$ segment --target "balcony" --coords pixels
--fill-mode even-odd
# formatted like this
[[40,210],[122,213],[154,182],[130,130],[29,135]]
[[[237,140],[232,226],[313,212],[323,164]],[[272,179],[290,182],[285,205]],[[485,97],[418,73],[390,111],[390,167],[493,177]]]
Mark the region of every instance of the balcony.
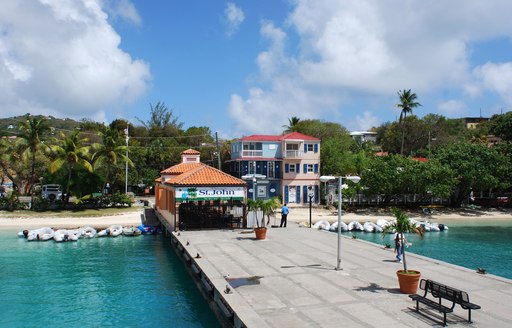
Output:
[[261,150],[243,150],[242,153],[242,157],[263,157],[263,151]]
[[302,158],[304,154],[303,151],[295,150],[286,150],[284,156],[285,154],[285,158]]

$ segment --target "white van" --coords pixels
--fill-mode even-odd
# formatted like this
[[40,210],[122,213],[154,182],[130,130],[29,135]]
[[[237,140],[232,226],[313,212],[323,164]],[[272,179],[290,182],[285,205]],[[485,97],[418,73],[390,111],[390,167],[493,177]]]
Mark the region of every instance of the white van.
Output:
[[62,198],[62,189],[61,185],[57,184],[48,184],[42,186],[42,197],[48,199],[53,202],[54,201],[58,199]]

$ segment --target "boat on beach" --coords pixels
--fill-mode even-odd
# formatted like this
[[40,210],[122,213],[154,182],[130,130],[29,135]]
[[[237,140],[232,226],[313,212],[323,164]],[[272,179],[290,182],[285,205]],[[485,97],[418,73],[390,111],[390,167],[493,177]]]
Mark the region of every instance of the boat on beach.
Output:
[[123,232],[123,227],[120,225],[112,225],[108,228],[109,231],[109,235],[113,237],[116,237],[122,234]]
[[78,241],[78,239],[79,239],[77,235],[73,233],[66,229],[57,229],[59,230],[55,231],[54,240],[57,242]]
[[356,221],[352,221],[347,224],[348,231],[364,231],[363,225],[360,223]]
[[372,222],[368,221],[367,221],[363,223],[363,229],[365,232],[369,232],[370,233],[375,232],[375,228]]
[[33,230],[30,230],[25,238],[29,241],[46,241],[54,238],[54,233],[55,233],[53,229],[49,227],[44,227],[42,228],[37,229]]
[[318,229],[325,230],[329,230],[331,225],[330,224],[328,221],[324,220],[319,220],[321,221],[317,221],[313,226],[313,228]]
[[83,227],[79,229],[81,231],[81,235],[85,238],[92,238],[96,237],[97,233],[96,229],[93,228],[89,226],[85,227]]

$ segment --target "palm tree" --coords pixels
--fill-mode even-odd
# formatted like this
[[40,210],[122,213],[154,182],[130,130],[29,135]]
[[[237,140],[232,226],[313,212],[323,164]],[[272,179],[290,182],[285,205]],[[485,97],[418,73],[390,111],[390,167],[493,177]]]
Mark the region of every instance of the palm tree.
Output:
[[283,125],[283,128],[286,130],[284,131],[285,133],[296,132],[297,130],[297,126],[300,121],[300,118],[294,116],[288,119],[288,125]]
[[20,122],[17,146],[21,149],[23,157],[30,158],[31,163],[30,178],[31,205],[34,201],[34,179],[36,163],[36,153],[41,150],[47,147],[43,142],[44,134],[50,130],[50,129],[45,118],[39,118],[33,117],[32,120],[27,113],[25,120]]
[[401,155],[403,155],[404,144],[405,140],[405,122],[407,114],[412,113],[413,109],[421,105],[418,101],[416,103],[417,95],[410,90],[412,89],[406,90],[405,89],[397,92],[400,102],[399,104],[396,104],[396,107],[401,108],[401,111],[399,121],[402,125],[402,134],[401,151]]
[[106,185],[110,178],[110,174],[116,169],[119,161],[127,162],[130,166],[134,166],[131,160],[127,156],[127,146],[123,144],[123,140],[120,139],[119,131],[116,128],[106,127],[104,131],[100,133],[102,139],[102,143],[93,144],[92,147],[93,153],[91,161],[93,162],[95,170],[101,167],[105,169],[105,179],[103,183],[103,189],[105,191]]
[[68,175],[66,183],[66,189],[65,203],[69,202],[70,192],[70,185],[72,173],[77,168],[75,167],[80,166],[93,173],[93,167],[89,160],[90,146],[84,146],[84,143],[87,142],[87,138],[80,138],[80,131],[74,131],[68,136],[61,132],[61,144],[54,145],[50,146],[53,157],[53,159],[49,166],[49,170],[52,174],[65,167]]

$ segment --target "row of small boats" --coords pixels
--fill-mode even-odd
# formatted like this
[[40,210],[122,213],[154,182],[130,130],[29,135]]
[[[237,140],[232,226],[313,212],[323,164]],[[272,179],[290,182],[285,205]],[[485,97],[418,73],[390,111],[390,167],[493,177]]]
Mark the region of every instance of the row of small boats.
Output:
[[[341,222],[340,227],[341,232],[353,231],[358,231],[382,233],[386,227],[394,221],[390,221],[383,219],[379,219],[375,221],[377,222],[368,221],[361,223],[357,221],[352,221],[348,223]],[[410,222],[418,228],[424,229],[422,231],[428,232],[432,231],[432,232],[448,230],[448,228],[446,225],[428,221],[418,221],[410,218]],[[331,224],[325,220],[318,220],[313,226],[313,228],[318,229],[332,231],[338,231],[338,221]],[[389,233],[394,233],[394,231],[389,231]]]
[[98,237],[116,237],[121,235],[128,236],[138,236],[144,234],[155,234],[161,231],[155,227],[146,225],[140,225],[136,227],[132,226],[112,225],[110,227],[98,231],[92,227],[88,226],[75,229],[59,229],[55,230],[49,227],[45,227],[32,230],[25,230],[18,232],[18,237],[24,238],[30,241],[42,241],[53,240],[57,242],[76,241],[83,238],[86,239]]

